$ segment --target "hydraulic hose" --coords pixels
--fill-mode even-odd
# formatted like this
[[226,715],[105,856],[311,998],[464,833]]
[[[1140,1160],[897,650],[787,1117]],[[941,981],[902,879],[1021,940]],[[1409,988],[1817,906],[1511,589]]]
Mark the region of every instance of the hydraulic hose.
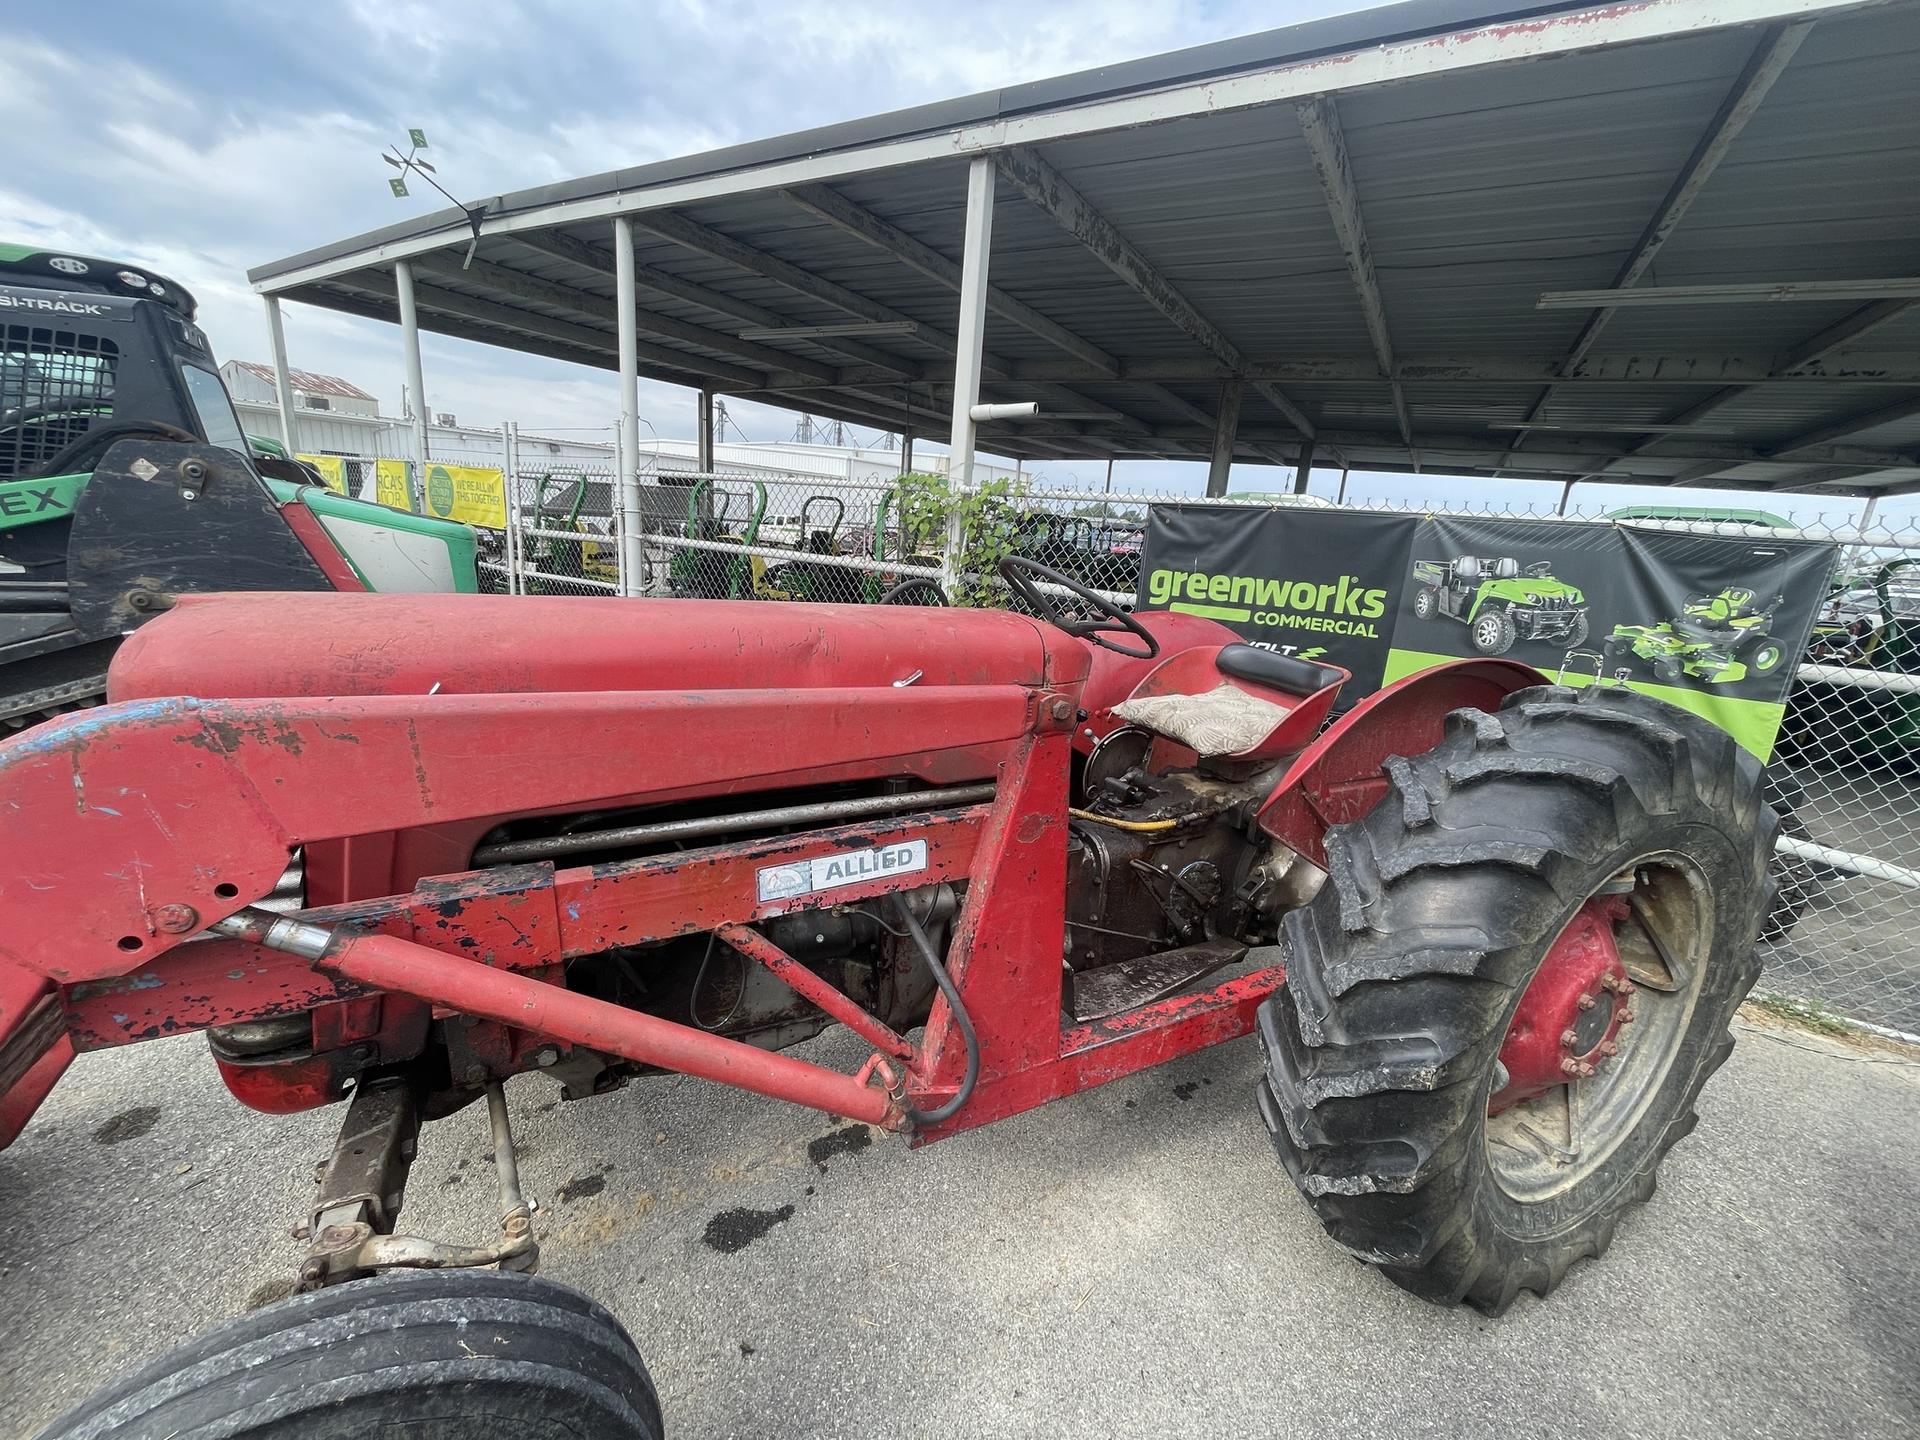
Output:
[[965,1069],[960,1087],[949,1100],[932,1110],[922,1111],[910,1106],[906,1109],[908,1117],[917,1126],[933,1125],[951,1118],[966,1104],[977,1082],[980,1066],[980,1046],[971,1018],[946,968],[921,923],[914,915],[900,893],[890,896],[896,912],[932,974],[939,989],[949,1006],[962,1038],[965,1055]]

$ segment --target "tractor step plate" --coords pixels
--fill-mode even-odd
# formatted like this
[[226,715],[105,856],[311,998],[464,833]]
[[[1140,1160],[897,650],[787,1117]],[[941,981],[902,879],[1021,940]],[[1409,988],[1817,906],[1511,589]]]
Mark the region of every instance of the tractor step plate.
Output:
[[1073,976],[1071,986],[1071,1011],[1076,1022],[1085,1023],[1128,1011],[1165,997],[1243,958],[1248,947],[1232,940],[1215,938],[1193,945],[1149,955]]

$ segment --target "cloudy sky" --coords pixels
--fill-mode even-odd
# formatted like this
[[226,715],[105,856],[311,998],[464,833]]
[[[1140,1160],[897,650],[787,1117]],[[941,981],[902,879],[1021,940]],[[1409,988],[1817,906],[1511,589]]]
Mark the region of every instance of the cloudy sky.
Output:
[[[418,125],[449,188],[476,197],[689,153],[1365,7],[1346,0],[968,0],[805,3],[654,0],[632,5],[559,0],[194,1],[70,0],[70,4],[0,7],[0,123],[13,140],[0,182],[0,238],[132,260],[179,279],[201,299],[201,320],[221,358],[268,359],[262,305],[245,287],[246,268],[440,206],[420,184],[408,201],[391,197],[379,151]],[[425,362],[430,402],[475,424],[515,418],[530,430],[607,428],[616,402],[608,373],[427,335]],[[354,379],[397,413],[402,370],[394,328],[296,305],[286,307],[292,364]],[[1466,494],[1500,503],[1551,501],[1557,485],[1356,476],[1354,498],[1445,499]],[[642,412],[662,437],[693,433],[693,393],[643,381]],[[1197,489],[1198,466],[1123,461],[1115,488]],[[736,401],[729,408],[751,440],[790,435],[792,415]],[[1236,465],[1235,488],[1275,488],[1279,471]],[[1086,480],[1099,466],[1058,467]]]

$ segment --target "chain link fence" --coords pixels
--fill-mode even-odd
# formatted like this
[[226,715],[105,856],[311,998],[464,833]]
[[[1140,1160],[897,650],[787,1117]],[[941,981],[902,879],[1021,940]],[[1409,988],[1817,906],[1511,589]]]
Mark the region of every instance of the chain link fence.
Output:
[[[888,482],[785,474],[655,470],[643,476],[634,540],[624,564],[621,537],[626,528],[611,470],[554,468],[512,477],[509,533],[495,539],[496,588],[527,593],[888,604],[1009,603],[991,571],[997,556],[1016,552],[1050,567],[1120,604],[1134,603],[1150,507],[1160,503],[1327,507],[1318,497],[1279,495],[1226,497],[1057,490],[1015,482],[966,501],[926,502],[926,481]],[[1764,991],[1803,1000],[1818,1010],[1908,1034],[1920,1034],[1920,965],[1911,940],[1920,933],[1920,524],[1872,525],[1836,515],[1831,524],[1795,522],[1791,530],[1742,521],[1671,517],[1630,522],[1747,537],[1789,534],[1839,543],[1836,567],[1790,696],[1770,772],[1771,797],[1783,820],[1775,873],[1781,897],[1766,930]],[[1491,518],[1613,519],[1601,510],[1364,505],[1343,508]]]

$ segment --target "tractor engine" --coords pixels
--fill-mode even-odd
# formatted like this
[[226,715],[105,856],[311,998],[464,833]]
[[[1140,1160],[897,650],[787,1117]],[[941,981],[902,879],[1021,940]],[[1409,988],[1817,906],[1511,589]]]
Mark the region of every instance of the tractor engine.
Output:
[[1307,902],[1323,877],[1318,869],[1259,830],[1253,818],[1277,779],[1279,766],[1233,780],[1196,769],[1150,769],[1153,740],[1144,730],[1119,730],[1098,745],[1077,776],[1082,805],[1072,812],[1068,842],[1068,893],[1064,947],[1070,1010],[1083,1021],[1173,989],[1240,959],[1249,947],[1273,941],[1281,913]]

